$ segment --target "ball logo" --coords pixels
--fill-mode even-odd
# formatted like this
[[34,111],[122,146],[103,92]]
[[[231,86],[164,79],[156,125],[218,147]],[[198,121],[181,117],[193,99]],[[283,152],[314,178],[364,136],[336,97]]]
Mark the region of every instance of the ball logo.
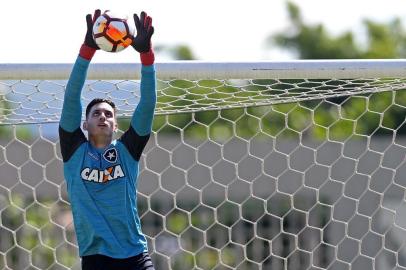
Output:
[[117,160],[117,150],[114,148],[109,148],[111,149],[107,149],[104,153],[103,156],[105,160],[111,163],[115,163]]

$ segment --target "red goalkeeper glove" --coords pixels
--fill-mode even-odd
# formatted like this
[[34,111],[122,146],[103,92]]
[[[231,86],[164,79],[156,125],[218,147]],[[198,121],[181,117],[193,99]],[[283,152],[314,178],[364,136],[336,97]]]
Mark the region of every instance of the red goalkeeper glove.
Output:
[[92,18],[91,14],[87,14],[86,18],[87,26],[87,30],[84,42],[81,47],[79,54],[82,57],[88,60],[92,60],[91,59],[97,50],[99,50],[99,47],[95,42],[93,38],[93,27],[94,23],[96,20],[101,14],[101,13],[100,9],[96,9]]
[[140,53],[141,63],[144,65],[152,65],[154,62],[154,53],[151,44],[151,38],[154,32],[154,28],[152,25],[152,18],[143,11],[141,14],[140,19],[137,14],[133,15],[136,28],[137,34],[134,38],[131,45],[132,45],[134,49]]

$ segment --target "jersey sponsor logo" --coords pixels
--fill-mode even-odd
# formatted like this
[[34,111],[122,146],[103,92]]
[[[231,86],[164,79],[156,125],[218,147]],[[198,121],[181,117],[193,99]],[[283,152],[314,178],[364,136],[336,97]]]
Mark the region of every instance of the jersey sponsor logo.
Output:
[[104,153],[103,156],[105,160],[111,163],[115,163],[117,160],[117,150],[114,148],[109,148],[111,149],[107,149]]
[[87,167],[82,170],[81,172],[81,176],[83,180],[94,182],[102,183],[118,179],[125,176],[123,171],[121,167],[121,165],[114,165],[116,166],[109,167],[104,170],[92,169]]

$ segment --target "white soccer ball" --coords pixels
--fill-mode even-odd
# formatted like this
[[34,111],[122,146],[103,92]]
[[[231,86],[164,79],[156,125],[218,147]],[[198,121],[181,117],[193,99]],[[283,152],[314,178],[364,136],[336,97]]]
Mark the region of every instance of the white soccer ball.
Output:
[[109,52],[118,52],[123,50],[131,44],[134,33],[134,28],[132,23],[128,23],[128,16],[118,16],[110,11],[106,11],[98,17],[94,23],[93,28],[93,37],[97,45],[103,50]]

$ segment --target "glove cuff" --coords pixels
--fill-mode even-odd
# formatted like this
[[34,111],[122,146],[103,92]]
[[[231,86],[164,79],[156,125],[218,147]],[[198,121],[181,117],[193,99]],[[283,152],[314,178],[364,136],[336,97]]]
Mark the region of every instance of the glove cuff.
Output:
[[96,51],[96,49],[90,47],[83,43],[80,49],[79,55],[83,58],[90,61],[94,55]]
[[142,53],[140,53],[140,55],[141,63],[146,66],[148,66],[154,64],[155,59],[154,54],[154,50],[153,52],[152,46],[151,48],[148,52]]

